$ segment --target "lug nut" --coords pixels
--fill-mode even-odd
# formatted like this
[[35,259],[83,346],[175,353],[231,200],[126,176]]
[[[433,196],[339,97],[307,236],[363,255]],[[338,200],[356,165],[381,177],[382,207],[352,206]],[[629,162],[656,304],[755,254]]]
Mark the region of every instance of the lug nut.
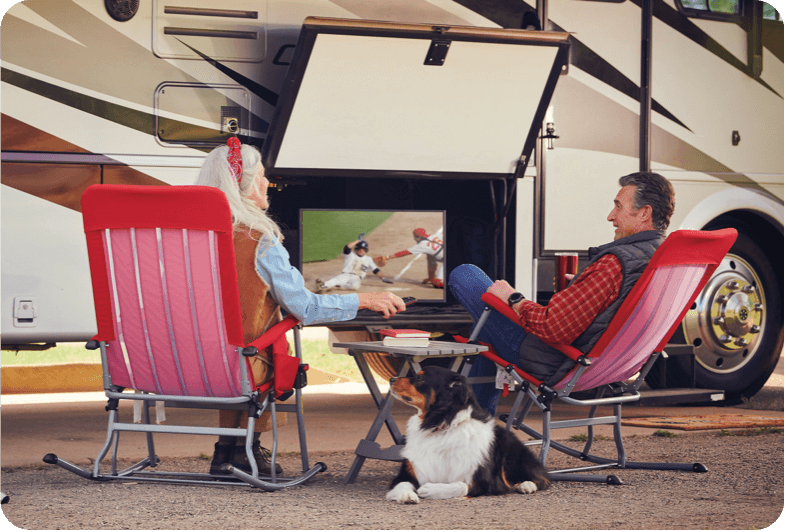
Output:
[[725,303],[729,301],[730,297],[730,295],[729,294],[726,294],[722,295],[717,298],[717,302],[721,303]]
[[726,283],[726,287],[727,287],[732,290],[738,290],[740,287],[740,283],[736,281],[728,281],[730,282]]
[[722,325],[726,322],[725,321],[724,317],[720,316],[716,316],[718,317],[713,318],[713,323],[716,325]]
[[743,293],[744,292],[749,294],[754,292],[755,291],[755,287],[752,285],[747,285],[742,288]]
[[758,311],[762,311],[763,309],[763,305],[760,303],[755,303],[753,306],[753,310]]
[[758,325],[753,325],[752,327],[751,325],[750,332],[753,333],[758,333],[761,331],[761,327]]
[[731,336],[727,334],[723,334],[718,337],[718,340],[723,343],[728,343],[732,341],[732,337]]
[[735,345],[742,347],[747,346],[749,342],[744,338],[737,338],[734,342]]

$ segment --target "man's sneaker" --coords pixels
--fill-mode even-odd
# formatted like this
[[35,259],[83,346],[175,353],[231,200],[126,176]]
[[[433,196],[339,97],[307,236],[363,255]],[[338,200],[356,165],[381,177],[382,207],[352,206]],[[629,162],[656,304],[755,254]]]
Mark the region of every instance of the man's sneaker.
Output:
[[324,283],[320,278],[316,279],[316,286],[319,293],[323,292],[326,289]]

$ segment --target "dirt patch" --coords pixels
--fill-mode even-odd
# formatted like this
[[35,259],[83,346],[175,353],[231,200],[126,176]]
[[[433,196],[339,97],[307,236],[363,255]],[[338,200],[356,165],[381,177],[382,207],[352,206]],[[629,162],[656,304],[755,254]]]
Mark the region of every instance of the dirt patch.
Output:
[[[324,461],[329,469],[305,485],[273,493],[244,488],[146,484],[131,481],[91,482],[53,466],[2,470],[2,488],[12,499],[1,509],[11,523],[23,529],[468,529],[764,529],[776,521],[783,511],[784,454],[782,433],[745,432],[726,436],[708,432],[672,437],[640,436],[625,439],[629,460],[703,462],[710,470],[706,473],[631,470],[613,471],[625,484],[621,486],[579,483],[557,483],[548,490],[534,494],[439,501],[424,500],[419,505],[398,505],[383,498],[398,467],[397,463],[367,460],[355,484],[345,485],[343,479],[354,458],[353,452],[311,454],[311,462]],[[180,466],[204,473],[210,462],[196,459],[165,465],[168,469]],[[549,455],[551,467],[575,466],[577,462],[553,451]],[[280,458],[286,472],[299,468],[300,458],[291,454]],[[597,441],[592,452],[614,453],[614,443],[610,440]]]

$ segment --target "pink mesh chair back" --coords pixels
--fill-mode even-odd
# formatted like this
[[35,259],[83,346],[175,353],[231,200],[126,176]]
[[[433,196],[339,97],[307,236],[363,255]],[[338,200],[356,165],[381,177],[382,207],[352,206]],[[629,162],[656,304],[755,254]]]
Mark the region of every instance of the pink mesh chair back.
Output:
[[[671,234],[655,253],[648,266],[614,317],[609,327],[588,355],[592,360],[592,367],[581,376],[574,387],[576,391],[589,389],[614,382],[627,380],[639,371],[652,353],[662,351],[666,344],[717,267],[736,239],[737,233],[733,228],[712,232],[690,231],[677,231]],[[570,380],[571,372],[556,385],[554,389],[561,389]]]
[[212,187],[183,186],[172,187],[93,185],[83,194],[82,207],[91,271],[98,329],[95,339],[107,343],[107,358],[112,384],[157,394],[213,397],[234,397],[248,392],[241,381],[241,357],[238,351],[243,342],[230,210],[224,193]]

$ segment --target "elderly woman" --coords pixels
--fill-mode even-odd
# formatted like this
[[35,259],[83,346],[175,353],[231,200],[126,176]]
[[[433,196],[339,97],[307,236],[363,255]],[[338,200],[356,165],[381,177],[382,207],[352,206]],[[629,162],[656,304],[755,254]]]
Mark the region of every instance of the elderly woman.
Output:
[[[251,145],[242,145],[234,136],[225,145],[214,149],[206,157],[195,184],[220,188],[226,195],[232,214],[235,233],[234,240],[244,335],[246,343],[253,341],[281,319],[282,309],[298,318],[304,325],[353,319],[359,309],[370,309],[389,317],[406,308],[402,299],[388,292],[348,294],[315,294],[305,288],[303,277],[290,263],[288,254],[281,243],[283,239],[280,229],[267,215],[269,200],[267,194],[268,184],[261,161],[261,154]],[[218,474],[221,464],[228,463],[246,471],[251,470],[242,442],[237,442],[235,437],[220,436],[216,445],[209,473]],[[270,474],[269,452],[259,445],[260,432],[272,430],[271,415],[266,411],[257,422],[253,450],[260,474]],[[252,360],[252,370],[256,384],[265,383],[273,375],[269,354],[264,352]],[[234,428],[247,423],[247,413],[233,410],[222,410],[219,414],[219,427]]]

